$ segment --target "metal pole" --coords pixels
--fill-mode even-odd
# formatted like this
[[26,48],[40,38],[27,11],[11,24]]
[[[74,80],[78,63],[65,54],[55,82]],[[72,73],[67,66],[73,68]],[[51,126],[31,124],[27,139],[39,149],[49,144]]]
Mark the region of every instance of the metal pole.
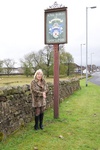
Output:
[[88,86],[88,7],[86,7],[86,86]]
[[81,45],[81,79],[82,77],[82,43]]
[[83,74],[82,65],[82,45],[86,45],[84,44],[79,45],[81,46],[81,79],[82,77],[82,72]]
[[88,8],[89,8],[93,9],[97,7],[95,6],[91,6],[93,7],[86,7],[86,86],[88,86]]
[[91,74],[92,72],[92,54],[93,54],[95,53],[91,53]]
[[92,72],[92,52],[91,54],[91,74]]

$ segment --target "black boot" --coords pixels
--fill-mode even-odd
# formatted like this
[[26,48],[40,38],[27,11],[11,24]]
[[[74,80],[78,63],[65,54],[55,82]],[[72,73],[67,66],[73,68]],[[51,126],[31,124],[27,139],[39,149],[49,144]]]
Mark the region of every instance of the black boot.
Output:
[[39,116],[35,116],[35,122],[34,129],[37,130],[38,130],[38,124]]
[[43,119],[44,113],[41,113],[40,116],[40,129],[44,130],[43,129]]

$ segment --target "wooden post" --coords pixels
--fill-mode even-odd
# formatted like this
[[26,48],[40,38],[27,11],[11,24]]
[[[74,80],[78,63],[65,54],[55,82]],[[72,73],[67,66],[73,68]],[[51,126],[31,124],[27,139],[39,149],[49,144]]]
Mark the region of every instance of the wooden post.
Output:
[[54,44],[54,118],[58,118],[59,116],[59,44]]

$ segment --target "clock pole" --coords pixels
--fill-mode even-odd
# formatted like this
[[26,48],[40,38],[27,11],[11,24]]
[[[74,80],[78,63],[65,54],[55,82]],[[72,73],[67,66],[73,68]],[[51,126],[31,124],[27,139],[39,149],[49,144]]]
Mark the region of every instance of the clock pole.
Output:
[[59,91],[59,44],[63,44],[67,43],[67,7],[65,7],[61,4],[62,5],[57,4],[57,2],[56,2],[51,6],[49,6],[49,9],[46,9],[44,15],[45,15],[44,17],[45,21],[44,26],[44,30],[45,44],[52,45],[53,45],[54,51],[54,118],[58,118],[59,116],[59,98],[60,100]]

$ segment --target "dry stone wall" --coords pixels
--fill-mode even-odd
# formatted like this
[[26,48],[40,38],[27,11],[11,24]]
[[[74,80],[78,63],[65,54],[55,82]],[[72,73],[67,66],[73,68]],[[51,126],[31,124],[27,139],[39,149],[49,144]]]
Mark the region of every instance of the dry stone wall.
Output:
[[[10,87],[4,88],[0,88],[0,135],[3,135],[4,137],[12,133],[18,129],[22,126],[25,126],[27,123],[32,121],[33,120],[34,112],[33,114],[32,103],[31,98],[30,85],[23,85],[25,86]],[[72,80],[64,81],[60,81],[59,84],[59,101],[65,100],[63,99],[67,97],[68,97],[75,91],[79,89],[80,89],[80,83],[78,79],[70,79]],[[53,100],[54,102],[53,93],[53,84],[48,82],[49,90],[47,97],[47,110],[49,107],[53,107]]]

